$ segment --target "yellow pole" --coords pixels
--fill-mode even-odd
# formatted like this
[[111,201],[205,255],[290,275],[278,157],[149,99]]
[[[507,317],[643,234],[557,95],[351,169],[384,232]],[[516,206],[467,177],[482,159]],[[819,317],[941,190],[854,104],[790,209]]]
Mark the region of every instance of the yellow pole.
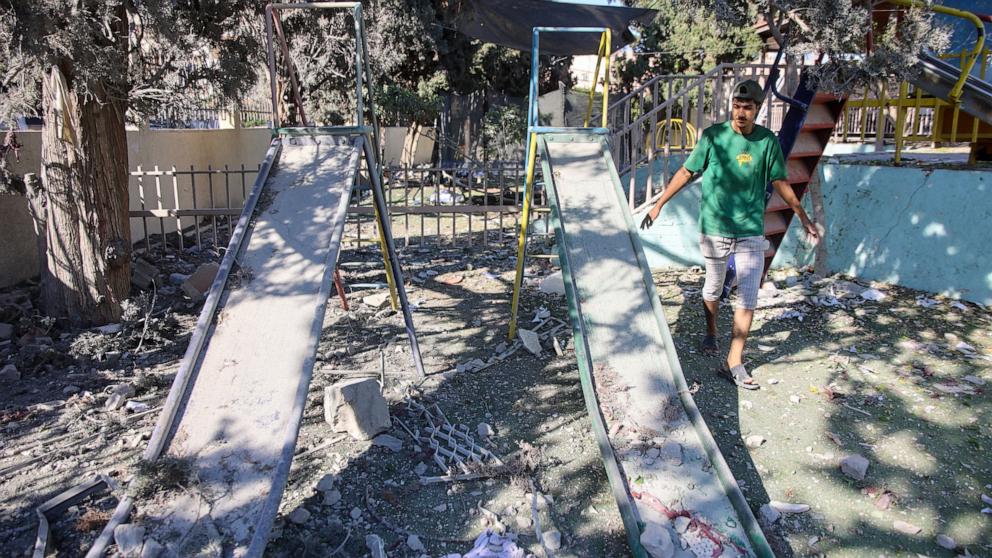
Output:
[[597,59],[592,82],[592,86],[590,89],[587,108],[583,123],[583,127],[589,127],[591,116],[591,112],[594,100],[594,95],[599,79],[599,74],[601,63],[603,59],[604,45],[604,41],[606,37],[605,32],[601,39],[597,55]]
[[533,187],[535,168],[537,134],[531,131],[528,149],[527,171],[525,185],[524,204],[518,241],[518,249],[514,284],[511,307],[511,314],[508,338],[511,342],[516,334],[518,309],[523,276],[528,224],[533,195]]
[[611,31],[608,27],[603,33],[605,42],[604,47],[605,66],[604,75],[604,89],[602,103],[602,127],[607,129],[607,116],[609,96],[610,74],[610,65]]
[[[380,247],[383,258],[386,271],[387,282],[390,292],[391,307],[394,311],[398,311],[399,307],[396,284],[392,271],[389,255],[389,251],[386,244],[385,234],[381,215],[378,210],[374,205]],[[385,196],[385,190],[383,187],[383,193]]]

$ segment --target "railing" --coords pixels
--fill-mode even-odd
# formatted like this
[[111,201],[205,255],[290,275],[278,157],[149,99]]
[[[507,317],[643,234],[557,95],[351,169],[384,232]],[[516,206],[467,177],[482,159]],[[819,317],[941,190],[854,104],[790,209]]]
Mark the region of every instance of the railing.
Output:
[[[771,64],[722,64],[702,75],[666,75],[655,77],[612,103],[608,109],[608,124],[612,131],[611,149],[621,176],[626,176],[625,187],[630,208],[636,211],[654,200],[671,176],[667,163],[662,165],[660,183],[655,183],[655,172],[649,171],[642,185],[636,179],[636,169],[644,165],[653,170],[656,160],[680,153],[685,154],[695,145],[694,137],[709,125],[729,118],[730,92],[734,84],[745,79],[766,80],[772,68]],[[788,108],[785,102],[768,94],[758,114],[758,123],[776,132]],[[791,90],[785,83],[798,82],[798,72],[782,72],[778,89],[785,91]]]
[[[481,163],[455,169],[408,167],[385,168],[385,188],[395,242],[403,246],[498,244],[503,245],[512,241],[519,223],[523,195],[524,167],[518,163]],[[138,169],[132,172],[130,221],[136,247],[149,251],[176,253],[195,247],[225,247],[259,168],[225,168],[185,169],[168,168]],[[343,243],[352,248],[378,247],[378,234],[368,182],[363,178],[355,187],[351,198]],[[546,202],[540,182],[534,199],[537,212],[546,212]]]

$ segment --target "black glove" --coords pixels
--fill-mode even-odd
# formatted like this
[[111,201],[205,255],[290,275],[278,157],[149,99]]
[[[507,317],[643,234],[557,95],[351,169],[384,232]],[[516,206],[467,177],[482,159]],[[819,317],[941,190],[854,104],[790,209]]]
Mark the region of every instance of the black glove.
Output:
[[640,225],[640,229],[645,230],[651,227],[654,221],[649,211],[645,216]]

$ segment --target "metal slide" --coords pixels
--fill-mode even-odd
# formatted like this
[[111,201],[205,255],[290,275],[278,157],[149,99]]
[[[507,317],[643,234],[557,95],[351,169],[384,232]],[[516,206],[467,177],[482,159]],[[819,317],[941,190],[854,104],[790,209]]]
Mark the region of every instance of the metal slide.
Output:
[[666,530],[679,556],[774,556],[689,393],[682,370],[604,134],[588,130],[538,134],[537,141],[558,243],[584,396],[611,483],[635,556],[650,556],[648,540],[657,540],[658,529]]
[[[924,54],[921,58],[920,73],[914,78],[909,81],[939,99],[949,99],[953,88],[960,78],[962,70],[957,66],[930,54]],[[966,79],[961,90],[960,101],[960,108],[967,113],[992,126],[992,84],[970,75]]]

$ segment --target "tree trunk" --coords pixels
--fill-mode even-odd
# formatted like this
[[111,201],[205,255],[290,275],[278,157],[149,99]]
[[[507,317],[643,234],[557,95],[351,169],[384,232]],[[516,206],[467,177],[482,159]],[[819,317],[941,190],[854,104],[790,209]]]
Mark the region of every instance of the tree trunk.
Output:
[[82,325],[100,324],[118,321],[121,315],[121,303],[130,293],[130,235],[128,215],[128,174],[125,117],[126,101],[113,99],[100,84],[90,84],[90,95],[82,98],[71,85],[71,67],[53,67],[43,82],[43,102],[45,117],[42,144],[42,166],[45,206],[47,275],[42,287],[42,304],[46,314]]

